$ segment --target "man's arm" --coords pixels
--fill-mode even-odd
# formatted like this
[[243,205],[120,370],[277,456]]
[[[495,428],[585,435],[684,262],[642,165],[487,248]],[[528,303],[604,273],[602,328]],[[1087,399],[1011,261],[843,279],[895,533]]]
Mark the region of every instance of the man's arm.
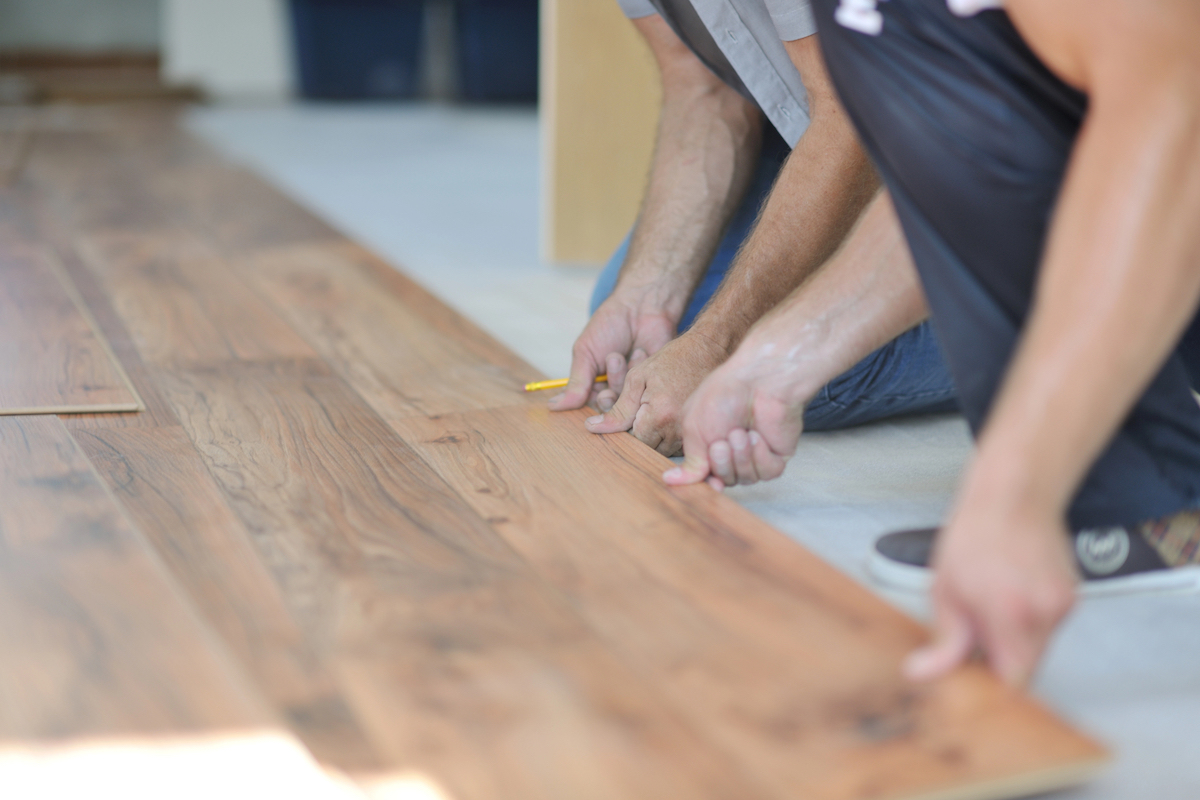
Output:
[[811,123],[784,165],[754,229],[719,290],[688,332],[630,371],[616,403],[608,413],[588,420],[588,429],[598,434],[630,430],[641,440],[670,456],[678,452],[682,443],[681,426],[683,404],[706,376],[730,356],[750,327],[833,254],[878,188],[878,179],[828,79],[815,35],[785,44],[803,78],[809,98]]
[[756,107],[714,75],[687,47],[657,13],[632,21],[650,46],[661,73],[663,100],[656,145],[646,192],[618,283],[612,295],[597,311],[573,347],[570,382],[566,390],[550,403],[554,410],[578,409],[592,399],[594,376],[607,372],[610,386],[620,390],[628,362],[655,353],[674,336],[689,299],[719,244],[721,235],[747,191],[756,164],[761,140],[761,114]]
[[1193,0],[1008,0],[1009,14],[1036,53],[1064,79],[1089,93],[1088,117],[1076,144],[1051,230],[1027,326],[988,420],[950,521],[938,539],[934,596],[937,626],[935,643],[909,660],[910,676],[925,679],[942,674],[982,646],[996,672],[1013,683],[1027,682],[1054,628],[1072,605],[1075,577],[1064,522],[1067,507],[1087,471],[1171,351],[1200,303],[1200,49],[1200,6]]
[[686,404],[683,422],[684,463],[663,475],[668,484],[689,484],[708,479],[715,488],[777,478],[798,444],[804,407],[824,385],[878,348],[926,318],[928,311],[916,271],[887,193],[882,191],[865,213],[843,248],[822,268],[754,326],[734,355],[703,382]]

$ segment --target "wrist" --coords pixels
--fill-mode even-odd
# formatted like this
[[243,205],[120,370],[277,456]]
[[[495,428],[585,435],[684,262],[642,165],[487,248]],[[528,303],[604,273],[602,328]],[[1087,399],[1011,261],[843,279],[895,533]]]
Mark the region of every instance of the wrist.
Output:
[[633,316],[664,316],[677,327],[684,314],[693,286],[675,276],[660,276],[652,278],[622,275],[612,293],[611,298],[629,310]]

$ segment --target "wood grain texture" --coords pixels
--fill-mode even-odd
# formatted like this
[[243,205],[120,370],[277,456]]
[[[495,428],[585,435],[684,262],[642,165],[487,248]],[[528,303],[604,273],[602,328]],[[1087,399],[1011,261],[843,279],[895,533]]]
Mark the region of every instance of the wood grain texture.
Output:
[[523,363],[507,366],[496,363],[493,351],[500,348],[472,326],[443,313],[434,319],[425,309],[445,307],[439,302],[410,291],[402,295],[376,271],[362,268],[372,260],[359,247],[344,245],[315,245],[272,251],[246,263],[245,271],[253,276],[258,287],[333,368],[383,416],[396,418],[540,402],[545,398],[522,391],[525,383],[538,378],[538,372]]
[[649,47],[615,3],[548,0],[542,5],[540,114],[542,153],[542,199],[541,234],[543,258],[556,262],[604,264],[636,219],[648,176],[661,100],[661,82]]
[[78,411],[137,411],[143,406],[104,340],[91,321],[68,278],[45,250],[0,244],[0,414],[68,413]]
[[59,420],[49,416],[0,418],[0,602],[0,739],[36,740],[105,734],[181,732],[270,725],[272,716],[214,637],[170,583],[161,566],[111,498]]
[[224,260],[187,233],[101,233],[79,238],[79,251],[112,300],[112,304],[130,332],[143,360],[151,364],[214,362],[228,359],[257,360],[281,357],[315,357],[315,352],[249,288]]
[[355,771],[378,769],[381,764],[322,662],[292,618],[282,596],[253,546],[251,534],[231,510],[182,428],[162,427],[150,429],[99,429],[74,431],[74,438],[141,531],[156,549],[180,587],[190,596],[262,692],[319,760]]
[[[645,687],[639,677],[602,646],[572,608],[522,561],[365,403],[318,361],[231,364],[162,373],[163,389],[234,513],[242,520],[294,618],[319,657],[328,659],[351,706],[387,764],[421,768],[453,789],[455,798],[664,797],[760,797],[754,786]],[[581,775],[601,781],[591,789]]]
[[593,437],[581,427],[585,412],[557,415],[532,406],[392,422],[394,426],[540,574],[549,577],[614,649],[626,655],[692,723],[734,754],[743,768],[783,795],[845,800],[880,797],[1002,797],[1014,780],[1044,790],[1078,779],[1104,761],[1104,751],[1029,700],[1012,695],[981,668],[968,668],[937,684],[916,688],[900,678],[899,661],[926,636],[920,627],[735,504],[703,486],[672,491],[657,477],[671,464],[627,435]]

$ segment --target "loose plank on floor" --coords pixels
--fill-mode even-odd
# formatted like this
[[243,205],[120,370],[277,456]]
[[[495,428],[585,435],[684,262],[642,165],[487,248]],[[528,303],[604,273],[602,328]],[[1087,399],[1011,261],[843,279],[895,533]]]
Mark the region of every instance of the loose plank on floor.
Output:
[[77,300],[72,285],[48,252],[39,248],[0,243],[0,414],[66,413],[84,411],[137,411],[143,406],[104,341]]
[[743,767],[781,792],[825,800],[923,796],[1000,797],[1014,789],[1045,790],[1079,779],[1103,762],[1104,751],[1031,702],[1012,695],[981,669],[962,670],[949,680],[919,689],[901,679],[899,661],[925,636],[918,626],[706,486],[671,491],[657,478],[670,463],[625,434],[599,438],[583,430],[582,413],[557,415],[531,406],[395,421],[392,425],[535,567],[573,600],[583,616],[676,702],[693,723],[735,754]]
[[159,371],[161,387],[233,511],[241,519],[310,645],[340,678],[340,687],[386,763],[426,771],[450,787],[456,800],[490,800],[511,797],[742,798],[771,797],[691,727],[598,639],[590,627],[353,392],[322,363],[311,361],[232,362]]
[[186,601],[107,492],[61,422],[53,416],[0,418],[0,591],[0,740],[34,741],[67,737],[228,730],[270,725],[273,716]]

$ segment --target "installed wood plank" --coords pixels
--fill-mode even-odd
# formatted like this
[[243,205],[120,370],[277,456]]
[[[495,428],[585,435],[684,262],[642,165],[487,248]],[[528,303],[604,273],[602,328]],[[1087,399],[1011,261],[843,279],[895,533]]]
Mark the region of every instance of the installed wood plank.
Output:
[[812,798],[924,797],[1001,797],[1015,789],[1050,789],[1089,774],[1104,760],[1104,751],[1029,700],[1012,695],[981,668],[965,668],[946,681],[923,687],[908,685],[900,676],[899,661],[926,636],[921,628],[730,501],[703,486],[671,491],[658,477],[670,463],[625,434],[598,438],[582,429],[583,412],[558,415],[531,406],[394,422],[394,426],[522,555],[567,594],[596,630],[655,680],[657,688],[675,701],[693,723],[735,754],[744,768],[779,791]]
[[338,378],[319,362],[235,363],[162,372],[163,389],[234,512],[248,528],[292,615],[317,653],[340,677],[340,686],[383,757],[391,766],[415,768],[433,775],[462,800],[511,797],[744,798],[768,796],[689,726],[601,643],[576,614]]
[[245,271],[253,275],[259,288],[351,386],[355,388],[381,415],[396,418],[545,401],[522,390],[525,382],[538,379],[538,372],[524,363],[500,365],[494,355],[499,346],[433,298],[421,296],[414,288],[399,286],[371,266],[374,259],[353,244],[343,243],[297,247],[273,251],[247,262]]
[[268,726],[273,718],[212,635],[173,586],[147,546],[132,529],[58,419],[42,416],[0,418],[0,590],[0,740],[37,740],[68,737],[212,730]]
[[164,427],[149,429],[103,429],[74,431],[75,439],[145,536],[156,549],[181,587],[187,592],[266,697],[318,759],[352,771],[376,769],[381,764],[329,674],[291,616],[271,576],[251,543],[251,534],[232,511],[181,428]]
[[152,364],[208,362],[230,359],[255,360],[282,357],[311,357],[317,354],[249,288],[243,279],[222,259],[190,235],[166,232],[148,233],[113,233],[81,237],[78,250],[110,297],[113,305],[131,334],[143,361]]
[[0,414],[69,413],[83,411],[137,411],[143,405],[86,312],[66,276],[46,251],[0,244]]

